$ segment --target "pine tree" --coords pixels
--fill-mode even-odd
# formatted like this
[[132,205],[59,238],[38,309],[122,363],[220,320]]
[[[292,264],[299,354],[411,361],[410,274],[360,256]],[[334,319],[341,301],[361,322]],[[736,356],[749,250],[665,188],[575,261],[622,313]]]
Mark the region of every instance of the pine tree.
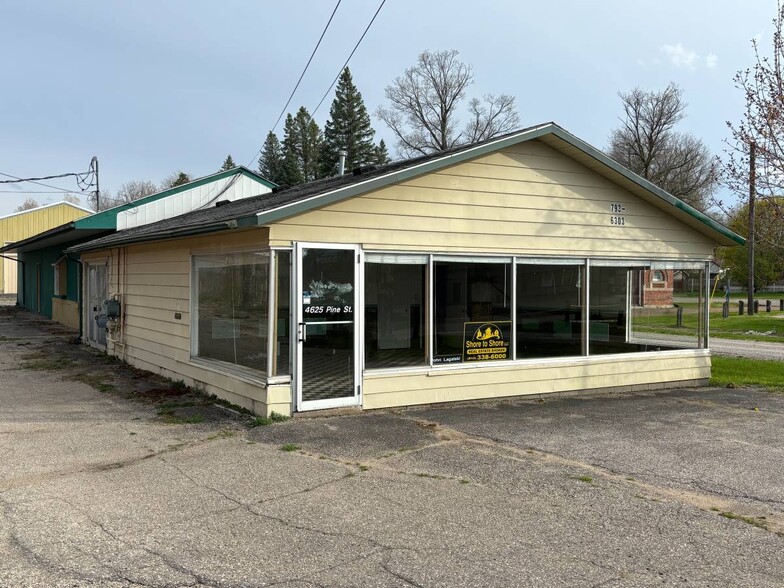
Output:
[[282,145],[282,157],[279,170],[276,177],[273,181],[280,185],[295,185],[303,183],[304,179],[300,166],[298,153],[296,125],[294,119],[290,113],[286,117],[284,125],[284,137]]
[[346,152],[346,169],[350,170],[363,164],[376,163],[377,153],[373,140],[375,133],[370,123],[370,119],[360,93],[354,84],[349,68],[345,68],[340,76],[336,90],[336,94],[330,109],[330,116],[325,126],[324,135],[324,144],[321,154],[321,171],[324,176],[334,175],[341,149]]
[[[312,181],[320,177],[319,170],[319,155],[323,141],[323,136],[319,127],[311,117],[306,108],[300,107],[295,117],[287,115],[284,131],[283,149],[284,153],[284,167],[290,167],[295,162],[301,179],[299,183]],[[294,170],[286,170],[288,174]]]
[[237,167],[231,155],[229,154],[226,159],[225,159],[220,171],[227,171],[233,169]]
[[259,160],[259,170],[262,176],[271,181],[278,184],[282,184],[280,175],[281,176],[283,161],[283,154],[280,142],[276,134],[270,131],[267,136],[264,142]]
[[378,145],[374,149],[374,159],[373,163],[380,166],[390,163],[390,159],[385,142],[382,138]]
[[181,171],[177,177],[172,185],[172,187],[174,187],[185,184],[191,181],[191,179],[187,173]]

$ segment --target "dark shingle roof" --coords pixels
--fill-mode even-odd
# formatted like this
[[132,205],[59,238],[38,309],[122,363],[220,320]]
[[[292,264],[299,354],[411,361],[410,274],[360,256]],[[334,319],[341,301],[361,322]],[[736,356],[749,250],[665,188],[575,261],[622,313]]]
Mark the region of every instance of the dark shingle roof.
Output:
[[620,165],[603,153],[569,133],[554,123],[546,123],[513,132],[484,141],[367,170],[312,182],[191,212],[154,223],[120,231],[69,249],[74,252],[100,249],[126,244],[199,234],[238,227],[263,226],[308,210],[360,194],[508,146],[520,142],[552,136],[570,149],[576,149],[609,172],[632,182],[674,215],[690,219],[700,231],[706,232],[723,244],[744,243],[744,239],[720,224]]
[[346,173],[345,175],[322,179],[268,193],[194,211],[146,225],[123,230],[72,248],[67,251],[84,251],[120,245],[126,243],[187,235],[202,229],[206,232],[228,228],[232,221],[279,208],[315,196],[344,188],[437,159],[444,158],[491,141],[522,132],[517,131],[482,142],[455,148],[450,150],[399,161],[378,167],[370,166]]

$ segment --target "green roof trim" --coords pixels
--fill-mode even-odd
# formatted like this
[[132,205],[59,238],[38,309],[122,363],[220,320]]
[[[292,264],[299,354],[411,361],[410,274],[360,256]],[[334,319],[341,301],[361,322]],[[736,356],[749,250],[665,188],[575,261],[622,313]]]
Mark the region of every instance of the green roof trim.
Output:
[[384,175],[285,205],[275,209],[258,213],[254,222],[252,217],[238,218],[238,226],[267,225],[304,212],[403,181],[487,154],[520,143],[552,135],[574,147],[618,173],[682,212],[694,218],[711,230],[740,245],[745,244],[745,239],[706,215],[619,164],[602,152],[578,138],[554,123],[548,123],[497,139],[485,142],[472,148],[468,147],[459,151]]
[[120,212],[182,192],[192,189],[239,174],[254,180],[270,189],[277,188],[277,184],[271,182],[244,166],[239,166],[229,170],[221,171],[145,197],[126,204],[119,205],[114,207],[77,220],[74,228],[81,229],[111,229],[116,230],[117,222],[117,216]]

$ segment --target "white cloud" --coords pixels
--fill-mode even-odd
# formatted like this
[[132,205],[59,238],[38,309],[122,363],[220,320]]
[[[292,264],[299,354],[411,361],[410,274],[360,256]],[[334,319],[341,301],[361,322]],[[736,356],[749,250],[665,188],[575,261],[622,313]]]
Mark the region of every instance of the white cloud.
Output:
[[664,54],[671,64],[678,68],[693,70],[703,66],[713,70],[717,65],[718,61],[718,57],[715,53],[710,53],[704,57],[693,50],[685,48],[680,42],[674,45],[665,44],[659,48],[660,53]]

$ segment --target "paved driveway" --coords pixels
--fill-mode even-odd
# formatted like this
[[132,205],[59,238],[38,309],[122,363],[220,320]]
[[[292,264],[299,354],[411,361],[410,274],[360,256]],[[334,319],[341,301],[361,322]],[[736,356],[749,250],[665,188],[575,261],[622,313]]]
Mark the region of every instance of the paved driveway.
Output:
[[784,586],[784,459],[784,397],[753,390],[698,389],[649,394],[487,403],[303,419],[248,429],[250,417],[229,412],[175,386],[118,365],[68,341],[69,333],[15,311],[0,310],[0,586],[137,586],[288,587],[325,586]]

